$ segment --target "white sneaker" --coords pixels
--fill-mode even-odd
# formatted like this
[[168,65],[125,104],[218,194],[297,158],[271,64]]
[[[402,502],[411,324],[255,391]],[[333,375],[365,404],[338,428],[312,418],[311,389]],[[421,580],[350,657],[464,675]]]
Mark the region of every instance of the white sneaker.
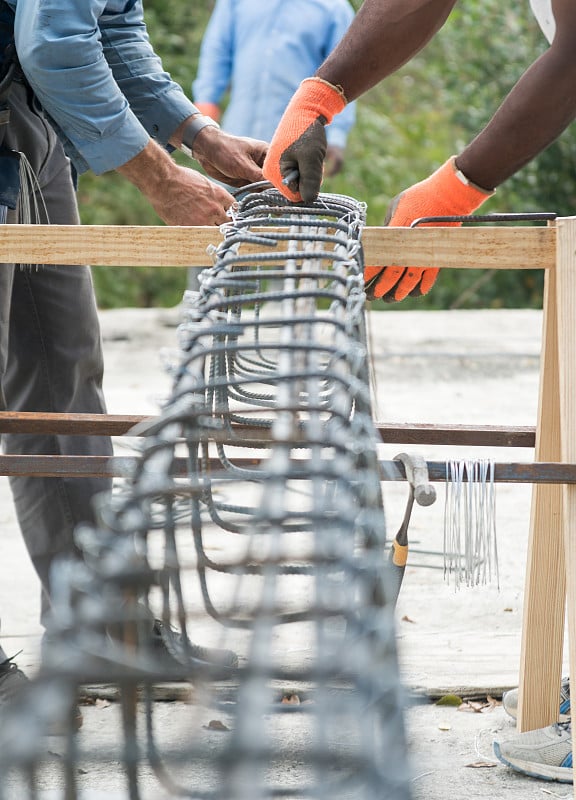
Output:
[[[571,717],[570,700],[570,687],[569,678],[566,677],[562,679],[560,691],[559,721],[567,721]],[[516,688],[504,693],[502,699],[502,705],[504,709],[509,715],[515,719],[517,718],[518,702],[518,689]]]
[[500,761],[514,770],[523,774],[533,777],[567,783],[573,783],[571,722],[557,723],[548,727],[519,734],[502,742],[495,741],[493,745],[495,754]]

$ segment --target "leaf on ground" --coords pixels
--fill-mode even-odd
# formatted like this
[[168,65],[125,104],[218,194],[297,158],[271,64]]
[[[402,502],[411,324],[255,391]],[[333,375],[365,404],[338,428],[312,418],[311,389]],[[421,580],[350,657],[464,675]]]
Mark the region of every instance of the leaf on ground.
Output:
[[210,720],[207,726],[203,726],[204,728],[209,730],[224,731],[229,731],[230,729],[224,723],[219,720]]
[[488,708],[488,704],[484,702],[475,701],[469,700],[471,701],[464,701],[458,709],[460,711],[476,713],[481,713],[484,709]]
[[446,723],[441,723],[438,725],[438,729],[442,731],[449,731],[453,728],[452,727],[450,724]]
[[497,762],[483,761],[479,761],[464,765],[467,768],[472,768],[476,769],[487,768],[492,768],[498,766]]
[[483,713],[487,711],[492,711],[502,703],[489,696],[485,701],[468,700],[464,700],[462,704],[458,709],[460,711],[479,713]]
[[462,698],[457,695],[448,693],[436,701],[436,705],[443,706],[460,707],[463,702]]
[[402,622],[407,622],[412,624],[416,624],[414,620],[409,617],[408,615],[404,615],[401,619]]

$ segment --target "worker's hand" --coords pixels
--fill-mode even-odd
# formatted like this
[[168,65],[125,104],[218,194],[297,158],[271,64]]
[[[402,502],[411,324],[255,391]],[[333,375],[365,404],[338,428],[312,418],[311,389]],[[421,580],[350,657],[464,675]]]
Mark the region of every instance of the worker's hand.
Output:
[[325,160],[325,173],[327,177],[332,177],[338,174],[342,169],[344,161],[344,148],[333,145],[328,145]]
[[149,198],[157,213],[164,222],[169,225],[219,225],[229,220],[228,209],[234,204],[235,200],[233,196],[221,186],[211,181],[199,172],[189,168],[175,165],[175,168],[165,182],[162,190],[153,198]]
[[[347,103],[342,90],[319,78],[309,78],[304,80],[290,101],[282,117],[274,135],[264,165],[264,177],[272,183],[288,200],[310,202],[315,200],[319,193],[323,175],[323,164],[327,148],[325,126],[331,122],[334,115],[341,112]],[[283,181],[290,174],[295,175],[286,186]]]
[[[429,177],[407,189],[392,200],[384,224],[397,227],[409,227],[416,219],[434,216],[462,216],[470,214],[494,193],[484,190],[472,183],[458,170],[453,157]],[[367,266],[364,271],[365,288],[368,299],[380,298],[388,302],[396,302],[402,300],[409,295],[416,297],[425,295],[430,291],[437,277],[439,269],[430,267],[381,267]],[[459,226],[459,222],[438,222],[421,225]]]
[[148,200],[158,215],[166,224],[177,226],[208,225],[218,225],[228,220],[227,210],[235,203],[234,197],[222,187],[214,183],[199,172],[186,167],[179,166],[162,147],[151,139],[147,146],[135,157],[122,166],[118,167],[117,171],[133,183]]
[[239,137],[228,134],[216,127],[208,126],[200,131],[194,141],[193,150],[194,157],[201,165],[210,177],[234,187],[240,187],[263,180],[262,168],[268,147],[267,142],[245,137]]

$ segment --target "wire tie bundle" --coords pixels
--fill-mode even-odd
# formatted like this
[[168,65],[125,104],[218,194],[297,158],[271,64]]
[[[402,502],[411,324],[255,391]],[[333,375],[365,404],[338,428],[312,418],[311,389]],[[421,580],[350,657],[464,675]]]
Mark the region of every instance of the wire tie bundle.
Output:
[[495,522],[495,504],[494,463],[489,460],[472,461],[446,461],[446,494],[444,528],[444,578],[448,583],[453,575],[455,589],[461,588],[462,584],[469,586],[485,585],[495,579],[499,589],[498,555]]

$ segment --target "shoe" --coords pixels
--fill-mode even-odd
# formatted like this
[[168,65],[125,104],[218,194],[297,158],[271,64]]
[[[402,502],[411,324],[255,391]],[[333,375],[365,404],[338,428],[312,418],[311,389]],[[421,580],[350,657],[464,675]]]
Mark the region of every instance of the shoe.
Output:
[[[13,660],[14,656],[0,663],[0,708],[4,705],[12,701],[31,684],[29,679],[17,666]],[[61,736],[66,734],[69,726],[59,720],[56,722],[52,723],[46,733],[50,736]],[[77,704],[74,708],[72,723],[73,729],[76,733],[82,727],[83,721],[83,716]]]
[[493,747],[496,757],[503,763],[518,772],[533,777],[565,783],[573,783],[571,721],[556,723],[548,727],[519,734],[503,742],[494,741]]
[[28,678],[17,666],[13,661],[14,656],[9,658],[0,663],[0,706],[1,706],[13,699],[29,682]]
[[[571,715],[570,704],[570,687],[569,678],[566,677],[562,679],[560,691],[559,721],[563,722],[569,720]],[[509,716],[515,719],[517,718],[518,702],[518,689],[516,688],[502,694],[502,706]]]
[[238,665],[238,655],[231,650],[202,647],[190,641],[186,647],[181,633],[171,627],[164,624],[161,620],[155,619],[152,630],[153,649],[168,655],[182,666],[188,666],[191,659],[198,666],[222,668],[226,670],[235,669]]

